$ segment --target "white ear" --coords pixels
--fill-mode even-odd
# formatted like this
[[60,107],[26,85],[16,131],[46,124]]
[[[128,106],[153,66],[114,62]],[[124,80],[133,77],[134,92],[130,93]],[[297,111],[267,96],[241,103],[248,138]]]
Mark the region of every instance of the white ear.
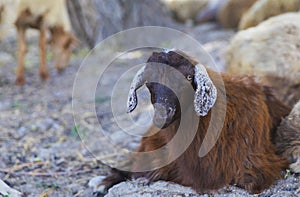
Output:
[[127,106],[127,113],[129,113],[133,111],[136,108],[138,100],[137,99],[136,90],[141,87],[144,83],[145,82],[143,78],[143,77],[145,66],[143,66],[136,74],[131,84],[128,97]]
[[196,90],[194,100],[194,107],[197,115],[200,116],[206,116],[211,108],[213,107],[217,98],[217,90],[215,86],[211,80],[204,66],[198,63],[195,67],[195,72],[194,81],[196,85]]

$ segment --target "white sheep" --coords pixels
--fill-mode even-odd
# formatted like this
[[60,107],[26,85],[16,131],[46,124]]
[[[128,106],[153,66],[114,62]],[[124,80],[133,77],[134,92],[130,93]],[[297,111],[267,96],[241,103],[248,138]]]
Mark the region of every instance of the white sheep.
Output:
[[72,35],[71,30],[71,26],[67,10],[66,4],[66,0],[49,0],[45,1],[37,0],[19,0],[17,8],[17,18],[15,24],[17,29],[18,35],[18,63],[16,85],[22,85],[25,83],[24,70],[24,58],[27,51],[27,46],[25,38],[25,32],[27,28],[34,28],[39,30],[40,32],[39,46],[40,50],[40,75],[43,80],[48,79],[49,73],[46,64],[46,32],[49,30],[51,34],[51,38],[50,43],[51,44],[55,67],[60,71],[64,69],[68,62],[74,43],[78,42],[76,38]]

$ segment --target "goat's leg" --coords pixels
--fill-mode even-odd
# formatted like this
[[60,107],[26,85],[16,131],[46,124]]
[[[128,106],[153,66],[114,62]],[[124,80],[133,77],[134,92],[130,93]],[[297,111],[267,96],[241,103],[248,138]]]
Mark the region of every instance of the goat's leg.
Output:
[[[119,183],[134,178],[134,179],[142,177],[144,177],[149,180],[147,180],[144,184],[149,184],[154,181],[161,180],[172,180],[172,178],[168,177],[168,173],[169,174],[165,169],[161,171],[166,171],[166,177],[163,177],[160,171],[161,170],[156,170],[144,172],[136,172],[125,171],[119,170],[115,168],[111,168],[111,173],[98,183],[95,183],[96,187],[94,187],[94,194],[97,196],[103,196],[107,193],[110,188]],[[140,168],[137,166],[144,165],[146,164],[143,161],[139,160],[133,160],[128,162],[127,160],[124,164],[128,167],[130,167],[126,165],[131,165],[131,169]],[[173,166],[168,166],[170,171],[173,171]],[[121,164],[120,166],[125,166]],[[141,148],[138,150],[142,150]]]
[[39,47],[40,51],[40,65],[39,72],[41,79],[45,80],[48,79],[49,75],[48,69],[46,63],[46,32],[44,28],[41,28],[40,31]]
[[27,52],[27,45],[25,35],[25,31],[26,31],[25,27],[17,27],[18,39],[18,66],[16,72],[16,85],[20,85],[18,86],[24,85],[25,81],[24,72],[24,59]]
[[93,191],[96,196],[100,197],[105,195],[111,187],[119,183],[127,180],[131,178],[131,172],[127,172],[118,170],[119,169],[112,168],[110,174],[101,181],[97,186],[94,191]]
[[267,150],[267,153],[261,154],[262,155],[256,154],[258,155],[249,156],[249,162],[245,162],[246,168],[240,170],[240,175],[237,181],[237,186],[243,188],[252,193],[260,193],[264,189],[269,188],[272,184],[274,180],[281,178],[281,170],[288,168],[288,162],[284,159],[278,156],[271,150]]

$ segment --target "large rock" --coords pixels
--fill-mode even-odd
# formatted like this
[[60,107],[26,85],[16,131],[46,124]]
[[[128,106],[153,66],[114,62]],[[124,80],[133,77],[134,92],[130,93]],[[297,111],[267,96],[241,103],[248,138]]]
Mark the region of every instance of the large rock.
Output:
[[291,106],[299,100],[300,96],[300,13],[288,13],[270,19],[262,23],[256,27],[241,31],[233,38],[226,56],[228,68],[230,73],[242,74],[257,75],[262,83],[272,86],[277,90],[279,98]]
[[196,19],[196,21],[201,23],[215,20],[219,21],[222,26],[226,28],[237,28],[239,23],[242,16],[257,0],[210,0],[208,4],[198,15]]
[[20,197],[22,196],[21,192],[17,191],[18,190],[13,189],[6,184],[5,182],[0,179],[0,196],[7,197],[5,196],[10,197]]
[[[154,196],[167,197],[180,197],[184,196],[195,197],[207,197],[211,196],[218,197],[234,197],[238,196],[249,197],[257,197],[257,194],[252,195],[248,193],[244,190],[240,188],[232,186],[227,187],[214,191],[212,191],[207,194],[199,194],[190,188],[179,185],[171,182],[161,181],[154,182],[149,184],[146,179],[140,178],[140,179],[122,182],[109,189],[108,194],[104,197],[114,197],[118,196],[127,197],[150,197]],[[261,193],[260,196],[280,197],[285,196],[294,196],[299,194],[299,179],[292,176],[288,176],[286,180],[279,180],[277,184]]]
[[257,0],[227,0],[226,2],[220,10],[217,16],[218,21],[220,22],[223,27],[228,28],[234,28],[238,27],[240,20],[243,15]]
[[107,197],[111,197],[118,196],[121,194],[125,197],[136,197],[143,196],[147,197],[156,196],[196,196],[197,194],[195,191],[188,187],[186,187],[173,183],[162,181],[158,181],[148,185],[148,181],[146,179],[140,178],[142,179],[135,180],[128,182],[123,182],[111,188],[106,196]]
[[277,130],[277,135],[275,141],[276,141],[277,149],[279,153],[284,155],[285,157],[291,161],[291,165],[290,166],[291,170],[297,173],[300,173],[300,99],[299,101],[295,106],[289,116],[284,119],[281,124]]
[[184,22],[190,19],[194,19],[200,10],[204,8],[207,4],[209,0],[161,0],[166,6],[172,10],[175,16],[179,21]]
[[140,0],[71,0],[67,1],[72,27],[77,37],[91,48],[93,48],[95,44],[112,35],[126,29],[143,26],[163,26],[177,29],[181,29],[171,17],[165,6],[160,1]]
[[300,10],[300,0],[259,0],[249,9],[247,13],[243,16],[239,25],[239,29],[246,29],[257,25],[263,21],[273,16],[279,15],[283,13],[290,12],[295,12]]

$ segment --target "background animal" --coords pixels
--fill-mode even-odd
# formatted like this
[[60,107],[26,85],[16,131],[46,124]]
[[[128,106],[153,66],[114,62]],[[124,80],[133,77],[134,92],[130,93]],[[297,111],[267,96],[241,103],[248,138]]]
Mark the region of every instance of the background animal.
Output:
[[[178,51],[154,52],[148,60],[147,65],[140,70],[135,77],[131,86],[129,94],[128,111],[133,111],[137,104],[136,90],[145,84],[151,95],[151,101],[154,107],[153,125],[147,132],[147,136],[141,140],[138,152],[149,152],[165,147],[164,154],[157,154],[152,157],[143,157],[133,160],[129,168],[132,172],[126,172],[113,169],[111,174],[105,178],[99,188],[100,192],[105,192],[113,185],[132,177],[146,177],[150,181],[165,180],[175,182],[185,186],[189,186],[201,193],[207,191],[220,188],[227,185],[234,184],[252,193],[257,193],[270,186],[277,179],[281,177],[281,171],[287,167],[288,161],[275,153],[275,147],[271,140],[276,128],[280,123],[281,119],[289,113],[290,109],[274,97],[271,88],[258,84],[253,77],[236,77],[223,74],[221,80],[217,73],[205,67],[183,53]],[[181,122],[195,118],[199,120],[194,138],[186,150],[174,161],[161,168],[154,167],[157,163],[162,162],[176,153],[180,144],[191,135],[192,126],[183,129],[184,135],[179,144],[166,146],[178,132]],[[210,124],[212,124],[212,131],[216,130],[218,124],[222,124],[222,130],[216,143],[208,154],[203,157],[198,157],[200,147],[205,142],[204,137],[212,133],[207,133]],[[164,68],[161,64],[168,65],[181,73],[185,79],[179,82],[177,78],[165,78],[170,72],[164,72]],[[172,84],[177,83],[173,88],[178,88],[175,95],[174,91],[159,83],[150,81],[152,76],[159,77],[163,81],[168,81]],[[213,120],[212,110],[217,114],[225,113],[224,123]],[[196,116],[187,116],[187,109],[194,109]],[[153,166],[153,170],[138,172],[145,166]],[[192,86],[194,90],[192,94],[186,92],[187,86]],[[179,104],[179,100],[185,101]],[[224,82],[225,92],[222,81]]]
[[45,80],[50,76],[46,64],[46,34],[48,30],[51,35],[50,44],[52,49],[54,65],[58,71],[62,71],[66,66],[70,57],[71,52],[75,45],[78,41],[72,34],[65,0],[48,1],[30,0],[19,0],[18,4],[17,17],[15,24],[18,36],[18,64],[16,82],[17,85],[22,85],[25,83],[24,70],[24,58],[27,51],[27,45],[25,35],[26,30],[29,28],[34,28],[39,30],[40,34],[39,42],[40,56],[40,67],[39,71],[41,79]]
[[278,128],[276,132],[276,136],[274,141],[276,144],[277,152],[287,158],[290,162],[290,168],[293,172],[300,173],[300,100],[294,107],[292,111],[282,122]]

